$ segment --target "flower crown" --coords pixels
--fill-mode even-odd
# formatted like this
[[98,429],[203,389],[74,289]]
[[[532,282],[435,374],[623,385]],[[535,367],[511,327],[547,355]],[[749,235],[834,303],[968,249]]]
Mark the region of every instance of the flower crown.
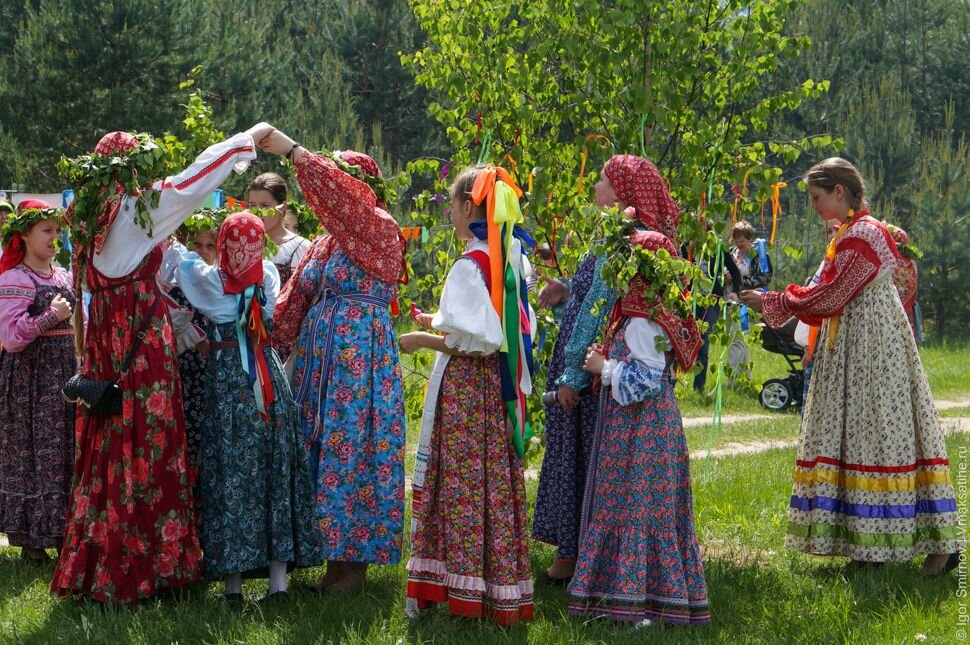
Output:
[[14,234],[19,232],[22,236],[36,223],[46,220],[54,220],[61,224],[64,210],[59,208],[45,208],[41,209],[31,208],[10,215],[7,219],[2,228],[2,239],[4,246],[9,244]]
[[67,225],[70,231],[72,242],[77,246],[86,246],[92,243],[97,232],[99,219],[105,208],[106,200],[118,194],[118,185],[126,193],[136,198],[136,222],[151,234],[153,222],[147,206],[157,207],[160,193],[141,183],[165,176],[171,164],[168,151],[147,133],[134,134],[138,144],[130,149],[120,153],[106,155],[91,153],[72,158],[62,157],[57,166],[59,173],[69,181],[75,191],[75,197],[67,216]]
[[333,151],[321,150],[319,154],[322,156],[329,157],[337,165],[339,169],[351,176],[367,184],[373,191],[378,199],[386,205],[389,205],[397,200],[397,193],[387,183],[383,177],[369,174],[360,167],[346,162],[340,156],[343,151],[337,150]]

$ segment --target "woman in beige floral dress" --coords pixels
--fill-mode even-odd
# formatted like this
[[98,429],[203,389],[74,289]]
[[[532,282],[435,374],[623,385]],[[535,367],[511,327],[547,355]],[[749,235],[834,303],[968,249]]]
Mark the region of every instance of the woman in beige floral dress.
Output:
[[784,292],[743,292],[742,297],[746,305],[762,312],[766,324],[776,327],[793,315],[811,325],[822,325],[798,450],[786,545],[806,553],[848,556],[858,563],[906,560],[926,553],[924,571],[931,575],[955,568],[963,542],[945,444],[937,413],[910,327],[892,280],[899,253],[887,229],[866,210],[862,180],[854,166],[841,158],[830,158],[812,167],[806,178],[813,207],[823,219],[836,219],[842,224],[827,251],[820,283],[809,287],[789,285]]

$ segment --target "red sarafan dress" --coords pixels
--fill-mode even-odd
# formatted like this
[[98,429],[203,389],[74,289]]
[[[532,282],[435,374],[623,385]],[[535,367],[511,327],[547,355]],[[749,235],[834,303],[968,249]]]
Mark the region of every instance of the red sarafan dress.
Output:
[[[75,488],[68,520],[63,556],[58,563],[51,589],[60,594],[83,592],[100,601],[127,601],[154,595],[158,588],[179,586],[195,580],[201,572],[201,550],[192,517],[193,502],[187,468],[182,399],[174,337],[165,304],[160,301],[137,355],[123,381],[123,410],[121,416],[107,417],[79,414],[76,434]],[[85,374],[96,380],[116,379],[126,352],[132,347],[158,293],[155,276],[163,255],[157,247],[142,262],[133,275],[119,279],[108,278],[92,267],[88,273],[88,285],[92,293],[85,350]]]
[[117,380],[126,357],[147,317],[151,316],[144,338],[120,384],[123,395],[123,414],[110,417],[92,415],[80,407],[76,425],[76,453],[73,486],[62,550],[52,581],[51,590],[58,595],[83,595],[104,603],[125,603],[153,597],[159,589],[181,586],[201,577],[202,554],[193,515],[195,506],[187,464],[186,443],[176,344],[167,307],[155,279],[164,254],[156,244],[171,234],[228,175],[234,164],[256,157],[250,135],[240,134],[203,152],[189,169],[154,186],[161,193],[158,208],[151,208],[154,234],[150,235],[133,223],[133,199],[123,196],[120,211],[98,222],[106,231],[94,246],[103,245],[99,254],[90,253],[86,274],[87,289],[91,294],[82,367],[83,374],[95,380]]

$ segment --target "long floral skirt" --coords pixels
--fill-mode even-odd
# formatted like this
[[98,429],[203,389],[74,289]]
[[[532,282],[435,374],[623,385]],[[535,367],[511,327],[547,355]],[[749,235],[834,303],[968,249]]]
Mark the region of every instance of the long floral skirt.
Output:
[[[275,399],[268,411],[270,422],[264,421],[258,412],[253,390],[243,369],[238,348],[218,350],[210,357],[207,372],[208,411],[202,429],[200,473],[201,541],[203,546],[206,578],[213,580],[241,571],[245,577],[266,577],[270,560],[286,562],[293,567],[308,567],[322,564],[321,536],[317,524],[313,485],[303,440],[299,413],[275,352],[267,345],[264,353],[269,367]],[[219,326],[223,338],[232,338],[233,324]]]
[[919,554],[954,553],[964,545],[958,525],[959,520],[943,434],[912,332],[895,288],[885,275],[864,288],[843,310],[833,350],[828,348],[830,320],[822,326],[806,403],[788,517],[787,546],[807,553],[845,556],[864,561],[906,560]]
[[482,358],[451,357],[443,371],[438,397],[430,386],[425,411],[426,418],[434,420],[429,433],[422,428],[421,458],[414,483],[412,547],[408,570],[408,603],[421,609],[446,601],[452,614],[474,618],[489,617],[504,625],[533,618],[533,587],[527,540],[527,521],[523,466],[506,435],[505,411],[502,403],[497,356]]
[[577,556],[582,502],[585,487],[593,435],[595,431],[598,397],[591,395],[581,396],[578,406],[569,411],[565,410],[557,403],[546,406],[546,448],[543,459],[533,519],[532,535],[535,540],[557,546],[557,558],[574,560]]
[[[166,309],[160,306],[127,374],[120,380],[123,397],[122,415],[105,417],[79,412],[76,425],[76,454],[72,491],[63,545],[50,587],[54,593],[62,596],[80,594],[105,603],[132,602],[152,597],[159,589],[177,587],[200,578],[202,555],[193,515],[194,503],[186,460],[186,445],[174,334]],[[156,294],[155,275],[161,254],[153,253],[140,269],[144,275],[135,281],[111,280],[119,284],[93,294],[87,330],[85,372],[92,379],[115,380],[127,347],[131,347]]]
[[594,441],[591,467],[588,476],[579,551],[575,574],[569,588],[571,613],[604,617],[622,621],[660,620],[665,622],[698,624],[710,621],[703,567],[694,528],[688,450],[672,381],[665,377],[661,392],[645,401],[622,407],[612,397],[610,387],[601,389],[597,431]]
[[6,533],[10,545],[34,548],[58,548],[62,544],[73,470],[75,405],[67,404],[60,395],[61,388],[76,371],[73,330],[65,330],[69,335],[39,337],[22,352],[11,353],[0,350],[0,532]]

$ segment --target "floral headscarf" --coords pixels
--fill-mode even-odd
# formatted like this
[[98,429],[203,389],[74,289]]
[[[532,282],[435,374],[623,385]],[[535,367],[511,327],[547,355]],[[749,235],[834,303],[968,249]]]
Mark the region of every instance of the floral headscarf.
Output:
[[226,294],[241,294],[248,286],[262,284],[263,274],[262,260],[265,243],[265,226],[262,219],[246,211],[227,216],[219,231],[217,245],[219,252],[219,266],[224,276],[223,287]]
[[245,211],[228,216],[220,228],[217,244],[220,256],[220,269],[225,294],[240,294],[235,325],[242,367],[248,378],[261,416],[265,421],[269,421],[269,411],[275,399],[270,371],[263,351],[270,339],[264,319],[263,307],[266,302],[262,289],[263,273],[262,255],[265,245],[265,227],[262,219]]
[[680,215],[680,208],[671,197],[664,181],[655,165],[647,159],[632,155],[615,155],[605,163],[604,172],[618,198],[635,209],[637,219],[649,229],[658,231],[673,241],[677,240]]

